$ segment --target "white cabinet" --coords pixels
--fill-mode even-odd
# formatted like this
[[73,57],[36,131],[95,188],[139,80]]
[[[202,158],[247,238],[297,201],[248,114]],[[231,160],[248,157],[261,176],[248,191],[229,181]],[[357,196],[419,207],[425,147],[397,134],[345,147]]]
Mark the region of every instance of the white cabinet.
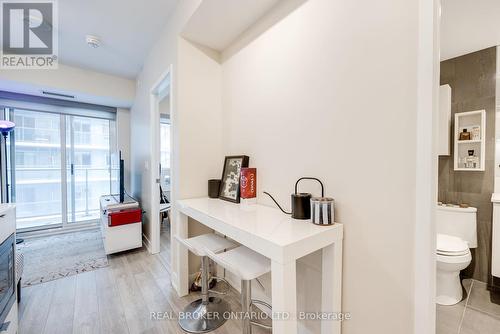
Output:
[[485,171],[485,151],[486,117],[485,110],[476,110],[478,111],[473,111],[458,113],[455,114],[454,145],[454,170],[459,171]]
[[493,212],[492,233],[492,246],[491,269],[492,275],[496,277],[500,278],[500,193],[492,193]]
[[438,128],[438,144],[437,151],[438,155],[442,155],[449,156],[451,152],[450,153],[450,149],[451,113],[451,87],[448,85],[441,85],[439,91],[439,105]]
[[109,226],[108,215],[133,209],[139,209],[139,203],[127,195],[123,203],[119,203],[117,196],[111,195],[106,195],[100,197],[101,217],[101,228],[104,246],[106,254],[111,254],[131,249],[142,247],[142,223],[141,218],[132,221],[128,220],[125,223],[118,226]]

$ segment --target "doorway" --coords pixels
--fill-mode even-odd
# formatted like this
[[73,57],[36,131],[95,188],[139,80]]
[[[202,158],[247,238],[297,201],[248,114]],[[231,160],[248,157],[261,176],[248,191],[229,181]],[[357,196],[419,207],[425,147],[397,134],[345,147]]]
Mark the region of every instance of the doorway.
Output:
[[170,174],[171,168],[170,160],[171,148],[170,134],[171,130],[170,117],[170,96],[165,96],[160,102],[159,106],[160,118],[160,135],[159,139],[160,155],[160,217],[160,256],[165,263],[170,263],[170,250],[171,228],[171,178]]
[[164,73],[153,87],[151,91],[151,117],[152,139],[151,166],[157,166],[152,168],[152,175],[151,210],[151,237],[150,250],[152,254],[160,253],[160,258],[168,267],[170,263],[171,244],[170,242],[171,232],[170,228],[171,224],[171,206],[173,202],[172,182],[173,178],[172,171],[172,140],[173,136],[172,125],[172,84],[171,65],[168,70]]

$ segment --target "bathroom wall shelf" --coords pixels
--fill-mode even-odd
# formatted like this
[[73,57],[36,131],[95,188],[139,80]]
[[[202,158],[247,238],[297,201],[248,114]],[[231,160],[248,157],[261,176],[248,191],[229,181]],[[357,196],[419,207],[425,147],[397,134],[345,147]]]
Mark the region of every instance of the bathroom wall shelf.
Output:
[[458,144],[467,144],[476,143],[480,143],[483,141],[481,140],[460,140],[459,139]]
[[[486,117],[485,110],[478,110],[476,111],[464,112],[455,114],[454,141],[454,171],[485,171],[485,143]],[[460,134],[465,129],[473,137],[473,128],[479,128],[479,138],[468,140],[459,140]]]

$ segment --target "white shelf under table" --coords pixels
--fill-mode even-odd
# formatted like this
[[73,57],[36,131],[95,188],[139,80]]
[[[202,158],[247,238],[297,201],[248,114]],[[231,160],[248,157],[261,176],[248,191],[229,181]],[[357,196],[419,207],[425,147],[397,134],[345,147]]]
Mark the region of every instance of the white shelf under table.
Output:
[[[284,214],[278,209],[257,204],[236,204],[217,199],[201,198],[178,200],[173,210],[175,217],[171,232],[181,238],[188,238],[188,216],[202,224],[271,259],[272,265],[272,303],[274,315],[284,312],[293,316],[286,320],[273,319],[273,333],[293,334],[297,333],[296,276],[296,259],[322,249],[322,311],[330,314],[341,312],[341,294],[343,225],[338,223],[330,226],[317,226],[306,220],[296,220]],[[173,283],[180,296],[187,295],[189,283],[188,262],[188,250],[180,244],[176,245],[177,255],[173,262]],[[324,320],[322,324],[322,333],[341,333],[341,321],[328,321]]]

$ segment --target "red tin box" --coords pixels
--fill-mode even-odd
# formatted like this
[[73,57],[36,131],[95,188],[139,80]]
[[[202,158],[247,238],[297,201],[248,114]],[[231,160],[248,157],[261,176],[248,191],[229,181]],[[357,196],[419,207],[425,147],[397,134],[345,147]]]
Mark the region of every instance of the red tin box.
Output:
[[242,199],[246,199],[255,198],[257,193],[256,183],[257,179],[257,172],[256,168],[241,168],[240,187],[240,195]]
[[112,227],[117,226],[141,222],[142,218],[142,213],[140,208],[135,209],[127,209],[114,212],[110,212],[108,215],[108,226]]

